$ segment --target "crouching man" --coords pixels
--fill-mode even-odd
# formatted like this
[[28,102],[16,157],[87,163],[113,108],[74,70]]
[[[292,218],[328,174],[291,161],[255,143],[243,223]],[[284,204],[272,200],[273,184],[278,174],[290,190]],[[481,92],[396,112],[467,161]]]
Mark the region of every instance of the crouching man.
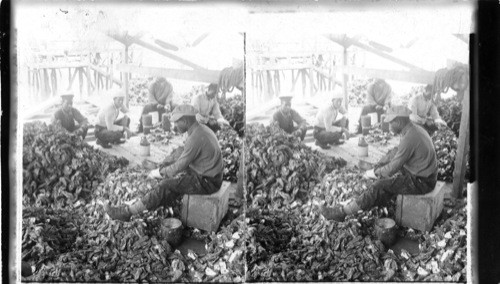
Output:
[[[174,163],[163,168],[153,170],[149,176],[163,179],[163,181],[156,187],[138,201],[129,206],[123,205],[116,207],[112,207],[107,204],[104,207],[108,215],[113,219],[128,221],[131,216],[142,212],[145,210],[154,210],[161,206],[172,206],[176,200],[180,199],[185,194],[194,194],[207,195],[212,194],[218,191],[222,185],[223,171],[223,164],[222,155],[217,138],[212,130],[206,126],[198,123],[196,119],[197,110],[190,105],[179,105],[173,110],[171,119],[181,133],[187,132],[188,136],[182,153],[179,158]],[[185,174],[178,177],[175,176],[181,172]]]
[[338,221],[343,221],[347,215],[351,215],[361,210],[368,210],[374,206],[383,205],[399,194],[407,194],[412,195],[427,194],[433,190],[437,181],[437,164],[436,153],[431,139],[428,133],[421,127],[415,125],[409,120],[410,110],[403,106],[393,106],[387,112],[386,119],[389,123],[392,132],[401,135],[400,143],[395,151],[392,151],[377,164],[374,169],[370,170],[365,173],[365,177],[369,178],[378,179],[368,190],[344,206],[340,205],[336,205],[331,208],[324,206],[320,208],[321,214],[328,219]]

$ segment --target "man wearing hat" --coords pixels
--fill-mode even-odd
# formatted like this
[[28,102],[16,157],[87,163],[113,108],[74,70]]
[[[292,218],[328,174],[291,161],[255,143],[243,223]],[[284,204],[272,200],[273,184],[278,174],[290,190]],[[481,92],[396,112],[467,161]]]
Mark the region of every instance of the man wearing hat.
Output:
[[194,97],[192,101],[192,104],[197,111],[196,118],[199,123],[206,125],[215,132],[219,130],[221,125],[229,125],[228,121],[224,119],[220,110],[220,107],[217,101],[216,96],[218,92],[218,84],[211,83],[208,87],[207,91],[204,93]]
[[[173,96],[173,88],[171,83],[162,77],[158,77],[149,87],[148,104],[145,105],[142,111],[141,116],[153,112],[157,112],[159,120],[161,121],[162,115],[166,112],[170,112],[174,107],[172,102]],[[138,132],[143,132],[143,128],[142,119],[139,120]]]
[[365,174],[365,178],[379,179],[368,190],[345,205],[336,205],[330,208],[324,206],[320,208],[322,214],[325,218],[337,221],[343,221],[346,216],[353,214],[361,210],[368,210],[374,206],[383,205],[399,194],[409,194],[413,195],[426,194],[433,190],[437,181],[437,161],[436,154],[432,140],[426,131],[421,127],[415,125],[409,120],[410,110],[404,106],[393,106],[387,111],[386,118],[390,125],[391,131],[397,134],[401,135],[400,143],[395,151],[391,151],[387,156],[382,158],[375,166],[373,170],[368,170]]
[[339,144],[343,134],[344,134],[348,140],[349,133],[347,128],[348,126],[347,112],[342,105],[343,94],[341,89],[336,88],[333,95],[331,104],[318,112],[315,121],[313,135],[316,140],[316,145],[320,146],[323,149],[328,149],[331,147],[327,144]]
[[[291,108],[291,104],[292,96],[288,95],[283,95],[279,97],[281,101],[281,105],[279,109],[274,113],[270,124],[276,124],[287,133],[292,134],[298,137],[303,140],[306,134],[306,120],[301,117],[296,111]],[[294,127],[294,123],[298,125]]]
[[433,101],[433,86],[428,84],[425,88],[424,93],[416,95],[410,99],[409,103],[409,107],[412,113],[410,115],[410,119],[413,123],[418,125],[422,127],[431,135],[437,130],[442,127],[446,127],[447,124],[441,118]]
[[382,79],[377,79],[367,87],[367,91],[366,98],[366,102],[362,109],[360,117],[358,121],[358,126],[357,130],[358,134],[362,133],[361,117],[370,113],[376,112],[378,116],[378,121],[380,121],[382,114],[390,107],[392,96],[392,89],[390,85],[386,81]]
[[52,120],[52,124],[58,124],[68,131],[77,135],[82,136],[82,139],[85,139],[88,129],[88,121],[77,109],[73,107],[73,94],[68,93],[61,95],[62,103],[61,101],[61,106],[54,114]]
[[[95,128],[95,135],[97,139],[96,143],[104,148],[109,148],[111,147],[110,143],[123,143],[124,133],[126,133],[130,138],[133,134],[129,129],[130,119],[126,114],[128,111],[124,104],[124,99],[125,97],[122,91],[118,91],[113,94],[113,101],[100,109],[97,116],[97,122]],[[121,111],[125,115],[121,118],[117,119]]]
[[[173,163],[162,168],[151,171],[150,177],[159,178],[164,179],[158,186],[154,188],[147,194],[138,201],[129,206],[123,205],[116,207],[112,207],[107,204],[103,207],[111,218],[124,221],[128,221],[131,216],[142,212],[145,210],[154,210],[161,206],[172,206],[176,200],[180,198],[185,194],[193,194],[208,195],[218,191],[222,185],[223,169],[223,164],[222,155],[218,141],[213,131],[206,126],[198,123],[196,119],[197,110],[192,105],[179,105],[173,110],[171,119],[181,133],[187,132],[188,136],[181,156]],[[180,173],[184,173],[184,175],[176,176]]]

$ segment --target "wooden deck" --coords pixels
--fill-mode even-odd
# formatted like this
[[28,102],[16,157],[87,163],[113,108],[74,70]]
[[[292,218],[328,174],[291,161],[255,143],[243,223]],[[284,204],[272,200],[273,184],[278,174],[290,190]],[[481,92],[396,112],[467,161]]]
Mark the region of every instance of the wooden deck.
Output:
[[146,160],[157,164],[161,162],[176,148],[183,145],[185,140],[185,136],[174,136],[168,143],[164,144],[156,142],[151,143],[150,148],[150,156],[142,156],[140,152],[140,140],[143,135],[138,135],[132,137],[128,139],[125,143],[116,145],[112,145],[112,148],[108,149],[103,148],[95,143],[95,141],[87,142],[92,146],[102,151],[111,155],[116,156],[123,157],[129,160],[129,165],[131,166],[142,165],[143,161]]
[[360,157],[358,147],[358,137],[362,137],[360,134],[345,141],[345,143],[340,145],[335,146],[331,146],[331,149],[326,150],[322,149],[318,146],[316,146],[314,140],[310,142],[306,142],[306,145],[323,153],[329,156],[339,157],[345,159],[347,162],[347,166],[354,167],[352,166],[357,166],[361,168],[368,168],[372,165],[376,163],[391,149],[395,147],[399,144],[399,137],[393,137],[385,144],[377,142],[369,144],[368,149],[368,157]]

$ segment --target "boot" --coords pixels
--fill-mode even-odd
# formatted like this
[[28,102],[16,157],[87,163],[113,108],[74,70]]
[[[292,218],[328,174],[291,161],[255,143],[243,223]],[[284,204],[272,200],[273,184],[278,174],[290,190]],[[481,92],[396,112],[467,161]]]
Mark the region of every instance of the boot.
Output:
[[129,206],[129,210],[132,215],[135,215],[141,213],[147,209],[141,200],[138,201]]
[[132,215],[128,206],[127,205],[123,205],[116,207],[112,207],[108,205],[110,204],[104,204],[104,209],[111,219],[123,221],[125,221],[125,222],[129,221]]
[[323,144],[316,140],[315,145],[320,146],[318,147],[322,147],[320,148],[327,150],[325,149],[330,149],[331,147],[327,144]]
[[346,215],[343,209],[343,206],[342,206],[338,204],[333,207],[331,207],[321,206],[320,211],[321,213],[326,219],[341,222],[345,220]]
[[350,215],[355,214],[359,211],[363,209],[358,205],[356,201],[352,200],[344,206],[343,207],[343,211],[344,211],[346,215]]

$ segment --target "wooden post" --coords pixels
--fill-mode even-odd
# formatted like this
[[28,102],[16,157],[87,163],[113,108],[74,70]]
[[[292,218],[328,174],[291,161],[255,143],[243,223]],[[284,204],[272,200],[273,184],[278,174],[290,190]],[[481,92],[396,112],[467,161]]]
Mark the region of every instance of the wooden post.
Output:
[[[348,80],[348,76],[345,72],[343,75],[343,82],[344,100],[344,106],[347,111],[348,109],[348,92],[347,88]],[[343,53],[343,65],[346,66],[348,65],[348,55],[347,48],[348,47],[344,46]]]
[[77,68],[78,72],[79,80],[79,88],[80,94],[79,92],[80,98],[81,99],[82,99],[83,87],[83,68],[79,67],[81,68]]
[[299,72],[301,73],[302,77],[302,96],[305,97],[306,83],[306,74],[305,69],[301,69]]
[[[129,94],[128,90],[129,86],[129,77],[127,72],[124,72],[122,77],[123,82],[123,86],[122,87],[125,94],[125,104],[127,108],[129,105]],[[125,48],[123,56],[123,62],[124,64],[128,64],[128,53],[129,45],[125,45]]]
[[[93,86],[91,79],[90,68],[88,65],[85,69],[87,80],[87,97],[91,96],[93,92]],[[97,84],[97,81],[96,82]]]
[[308,97],[313,97],[315,93],[315,88],[313,72],[313,68],[311,68],[308,70],[309,72],[308,76],[309,74],[310,88],[310,96]]
[[465,90],[463,99],[462,104],[462,110],[460,126],[458,143],[455,161],[455,165],[453,175],[453,187],[452,196],[456,198],[462,198],[462,193],[463,185],[466,168],[467,158],[467,153],[469,146],[469,116],[470,112],[469,108],[470,104],[470,87]]

